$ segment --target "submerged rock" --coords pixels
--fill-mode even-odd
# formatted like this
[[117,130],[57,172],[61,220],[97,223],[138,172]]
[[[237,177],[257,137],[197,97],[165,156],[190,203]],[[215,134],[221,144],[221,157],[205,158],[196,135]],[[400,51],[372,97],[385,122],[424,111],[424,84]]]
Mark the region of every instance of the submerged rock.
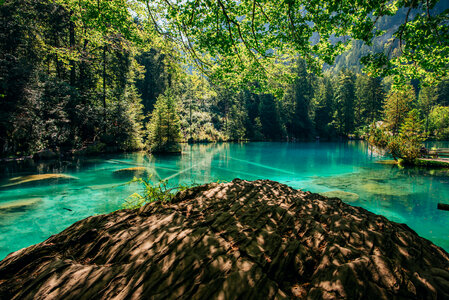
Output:
[[370,194],[388,196],[394,196],[398,197],[407,196],[411,194],[410,190],[412,190],[410,188],[406,186],[402,186],[398,184],[396,185],[386,183],[368,182],[368,183],[360,185],[361,189],[366,192]]
[[117,170],[114,171],[113,174],[118,177],[131,177],[135,176],[136,177],[142,177],[147,176],[150,174],[147,168],[145,167],[132,167],[128,168],[125,168]]
[[300,191],[272,181],[248,181],[235,180],[230,183],[205,185],[179,192],[170,204],[151,203],[137,210],[123,210],[82,220],[42,243],[12,253],[0,263],[0,299],[33,299],[152,299],[179,298],[188,299],[239,298],[243,299],[290,298],[332,299],[337,298],[362,299],[449,299],[449,256],[443,249],[420,237],[406,225],[390,222],[386,218],[346,204],[338,199]]
[[358,200],[359,200],[359,195],[355,193],[348,192],[339,190],[334,190],[336,191],[331,191],[320,193],[320,195],[331,198],[338,198],[346,202],[354,202]]
[[72,176],[64,174],[34,174],[36,175],[31,175],[15,177],[10,179],[8,184],[0,186],[0,188],[5,188],[19,186],[32,184],[39,183],[65,183],[71,180],[78,180],[79,178]]
[[369,171],[365,170],[359,173],[353,173],[329,177],[318,177],[312,182],[315,184],[337,189],[342,190],[349,189],[359,194],[368,193],[383,196],[393,196],[397,197],[410,196],[413,192],[407,184],[409,184],[403,180],[407,176],[399,173],[393,173],[384,170],[378,171]]

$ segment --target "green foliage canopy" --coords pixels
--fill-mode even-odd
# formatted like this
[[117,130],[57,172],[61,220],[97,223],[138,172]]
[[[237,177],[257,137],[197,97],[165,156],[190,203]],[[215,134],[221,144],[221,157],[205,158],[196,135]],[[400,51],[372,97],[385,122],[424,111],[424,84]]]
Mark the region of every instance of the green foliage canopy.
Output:
[[429,117],[430,125],[430,129],[437,139],[440,139],[445,140],[449,139],[449,107],[441,106],[435,106],[431,111]]
[[436,15],[432,10],[439,1],[435,0],[376,0],[372,1],[348,0],[293,0],[281,1],[259,0],[245,0],[241,1],[223,0],[212,1],[206,0],[173,1],[169,0],[138,0],[146,9],[145,18],[152,23],[155,31],[168,40],[175,42],[197,67],[205,72],[213,79],[224,80],[230,83],[246,84],[256,81],[260,83],[260,87],[270,86],[276,91],[282,88],[276,83],[292,79],[293,74],[285,71],[285,67],[297,56],[305,59],[309,68],[315,72],[320,72],[324,63],[332,64],[337,56],[349,48],[352,40],[360,40],[370,45],[374,37],[384,34],[375,25],[381,17],[394,15],[400,9],[405,8],[408,12],[403,23],[393,34],[393,42],[399,43],[399,48],[395,52],[388,51],[372,54],[362,59],[371,75],[381,76],[394,75],[397,83],[401,84],[412,78],[419,78],[431,83],[446,75],[449,63],[449,9]]

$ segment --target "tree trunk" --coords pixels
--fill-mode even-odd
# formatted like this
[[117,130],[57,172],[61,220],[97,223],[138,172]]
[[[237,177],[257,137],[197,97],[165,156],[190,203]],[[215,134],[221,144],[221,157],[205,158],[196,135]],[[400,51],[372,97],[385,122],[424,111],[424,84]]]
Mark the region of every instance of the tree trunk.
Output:
[[[69,26],[70,35],[69,38],[70,47],[71,51],[74,51],[75,45],[75,26],[73,21],[70,21]],[[75,63],[73,59],[71,59],[70,62],[70,85],[73,87],[75,84],[76,80]],[[71,17],[72,13],[72,11],[70,14]]]
[[190,99],[189,112],[189,125],[190,141],[194,140],[192,138],[192,98]]

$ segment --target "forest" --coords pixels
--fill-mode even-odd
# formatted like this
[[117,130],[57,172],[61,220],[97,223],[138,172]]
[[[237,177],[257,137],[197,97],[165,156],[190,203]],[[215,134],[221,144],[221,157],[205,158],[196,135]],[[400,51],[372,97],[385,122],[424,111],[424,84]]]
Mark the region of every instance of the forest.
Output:
[[[333,51],[334,65],[324,63],[317,73],[315,63],[299,51],[281,64],[282,69],[272,71],[279,80],[273,84],[272,78],[231,70],[224,59],[216,69],[207,71],[205,59],[187,59],[198,54],[192,45],[180,49],[175,38],[165,38],[170,33],[161,33],[161,22],[154,23],[157,12],[145,1],[94,1],[6,0],[0,7],[0,97],[1,101],[0,122],[0,157],[29,155],[45,149],[60,153],[73,152],[92,153],[126,151],[148,149],[154,152],[163,151],[178,152],[180,142],[256,141],[289,141],[366,139],[374,123],[382,121],[392,125],[397,132],[409,113],[413,112],[425,138],[447,140],[449,136],[449,80],[444,73],[429,84],[418,76],[398,80],[393,71],[388,74],[371,72],[369,67],[362,68],[360,62],[365,54],[375,53],[376,49],[389,47],[397,51],[400,47],[397,42],[388,42],[393,33],[388,30],[372,44],[354,40],[338,51]],[[397,28],[410,13],[404,8],[392,17],[385,14],[378,23],[380,29]],[[432,11],[443,12],[447,5],[440,4]],[[340,41],[336,41],[328,47],[338,48]],[[192,43],[183,37],[181,43]],[[249,62],[243,58],[244,66]],[[199,49],[203,42],[197,42]]]

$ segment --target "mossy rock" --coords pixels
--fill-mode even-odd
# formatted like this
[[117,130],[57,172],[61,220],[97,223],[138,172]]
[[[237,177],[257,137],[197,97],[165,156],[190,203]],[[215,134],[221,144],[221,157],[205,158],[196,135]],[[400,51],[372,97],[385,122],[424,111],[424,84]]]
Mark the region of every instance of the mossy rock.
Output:
[[27,185],[31,185],[40,183],[44,183],[49,184],[47,183],[58,184],[65,183],[72,180],[78,180],[79,178],[70,175],[62,174],[36,174],[34,175],[29,175],[16,177],[10,179],[8,184],[1,186],[1,188],[6,188]]
[[0,203],[0,213],[5,212],[9,212],[13,211],[26,209],[39,203],[42,201],[42,198],[39,198],[35,197],[37,198],[28,198]]
[[114,176],[119,177],[145,177],[149,176],[150,172],[149,171],[146,167],[131,167],[129,168],[125,168],[116,170],[113,172]]
[[340,190],[333,190],[335,191],[331,191],[320,193],[320,195],[330,198],[338,198],[346,202],[354,202],[358,200],[359,200],[359,195],[355,193],[348,192]]

